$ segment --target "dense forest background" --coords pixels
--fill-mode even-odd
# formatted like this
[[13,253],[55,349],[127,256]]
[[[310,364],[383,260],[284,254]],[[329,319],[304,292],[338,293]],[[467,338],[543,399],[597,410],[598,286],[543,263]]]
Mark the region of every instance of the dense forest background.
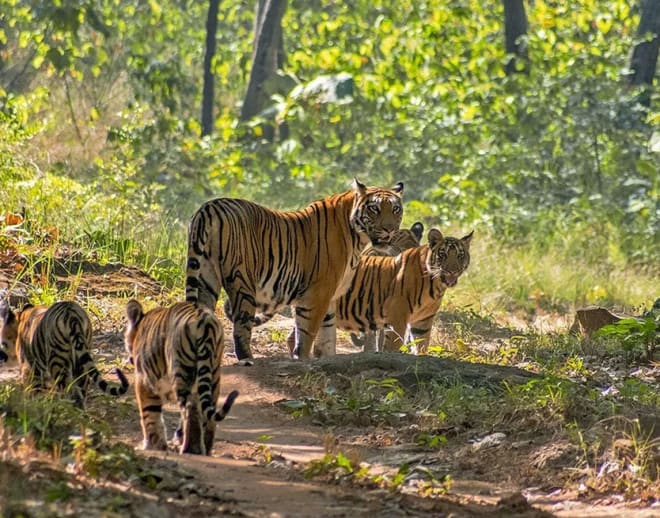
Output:
[[[58,238],[107,250],[109,259],[143,262],[156,276],[179,278],[187,221],[200,202],[215,196],[243,196],[278,208],[295,208],[333,192],[346,190],[354,175],[369,184],[406,183],[406,222],[422,219],[429,227],[477,229],[486,254],[504,254],[571,265],[578,261],[609,276],[613,270],[632,269],[654,279],[660,252],[658,89],[653,77],[657,58],[656,3],[619,0],[543,1],[371,1],[337,2],[299,1],[223,2],[110,0],[41,2],[0,0],[0,193],[5,211],[24,211],[43,234],[56,227]],[[590,286],[563,297],[569,302],[627,302],[607,287]],[[642,65],[652,76],[640,79],[633,52],[647,44],[652,56]],[[246,97],[255,92],[252,82],[261,70],[260,100],[248,106]],[[207,77],[206,123],[201,127],[205,65]]]

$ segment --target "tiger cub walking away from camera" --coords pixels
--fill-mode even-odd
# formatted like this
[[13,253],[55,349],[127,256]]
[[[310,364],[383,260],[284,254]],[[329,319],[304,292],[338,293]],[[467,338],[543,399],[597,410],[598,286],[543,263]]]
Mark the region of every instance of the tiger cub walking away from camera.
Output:
[[274,210],[243,199],[220,198],[205,203],[194,214],[189,227],[186,281],[186,301],[202,304],[214,311],[221,289],[226,291],[228,302],[228,317],[232,320],[235,351],[239,360],[252,357],[250,343],[253,326],[266,322],[278,311],[289,304],[295,307],[295,344],[292,355],[296,358],[309,358],[313,353],[320,356],[335,354],[336,334],[334,311],[335,300],[347,289],[362,252],[369,242],[376,244],[389,242],[392,233],[399,228],[403,212],[402,198],[403,184],[398,182],[392,189],[365,186],[356,179],[350,191],[321,199],[300,210],[286,212]]
[[171,400],[174,393],[181,415],[180,424],[174,438],[180,442],[180,453],[211,454],[215,433],[216,422],[225,418],[238,394],[237,390],[231,392],[220,410],[216,409],[220,388],[220,372],[224,343],[222,326],[212,311],[187,302],[177,303],[168,308],[157,308],[145,313],[140,303],[131,299],[126,306],[128,324],[125,334],[126,349],[135,368],[135,390],[141,418],[145,449],[167,450],[166,430],[162,417],[163,399]]
[[438,229],[432,228],[428,234],[428,244],[406,250],[396,257],[364,257],[349,289],[337,302],[336,315],[338,327],[352,331],[378,330],[390,326],[395,333],[388,333],[384,348],[387,351],[398,351],[403,342],[408,324],[414,340],[419,340],[418,352],[424,353],[428,347],[432,325],[446,289],[456,285],[459,277],[467,268],[470,262],[469,248],[473,232],[460,239],[452,237],[444,237]]
[[0,359],[19,362],[23,382],[31,385],[36,389],[45,389],[50,383],[62,390],[70,390],[77,405],[83,408],[88,385],[90,381],[107,394],[117,396],[126,393],[129,384],[121,370],[115,369],[121,385],[109,383],[103,379],[90,354],[90,346],[92,339],[92,326],[86,311],[75,302],[66,301],[56,303],[50,307],[26,305],[21,312],[14,313],[5,302],[0,307],[0,336],[3,350]]

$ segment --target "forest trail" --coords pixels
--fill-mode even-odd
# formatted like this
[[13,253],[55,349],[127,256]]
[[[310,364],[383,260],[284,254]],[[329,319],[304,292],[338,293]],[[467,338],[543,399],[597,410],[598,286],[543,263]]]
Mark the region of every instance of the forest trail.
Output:
[[[435,449],[418,445],[407,422],[383,426],[349,424],[292,415],[290,403],[304,399],[299,383],[321,363],[337,368],[347,380],[356,373],[342,370],[342,360],[356,353],[344,333],[339,336],[337,358],[297,363],[289,360],[284,339],[294,320],[278,315],[266,325],[253,330],[252,349],[255,356],[254,366],[238,366],[231,350],[231,327],[223,317],[227,345],[222,372],[222,397],[236,388],[241,393],[227,418],[218,424],[214,449],[210,457],[177,454],[173,449],[165,453],[138,451],[158,480],[152,489],[123,479],[111,484],[89,477],[74,476],[67,485],[73,496],[67,500],[65,511],[48,516],[109,515],[102,509],[118,507],[121,515],[165,518],[180,516],[243,516],[261,518],[393,516],[526,517],[648,518],[660,515],[659,509],[624,506],[622,500],[591,502],[556,485],[563,464],[551,464],[567,452],[552,436],[514,444],[516,423],[502,430],[508,438],[500,445],[482,452],[474,450],[473,443],[493,431],[479,428],[458,430],[450,436],[447,444]],[[87,300],[97,305],[93,353],[105,373],[124,357],[122,313],[126,297],[113,294]],[[25,464],[0,464],[0,488],[5,476],[9,485],[4,492],[11,497],[13,486],[20,499],[28,491],[49,491],[64,469],[63,465],[37,468],[30,458]],[[310,478],[304,475],[313,462],[323,465],[326,454],[348,456],[354,467],[368,465],[371,474],[395,475],[401,466],[410,466],[406,480],[396,492],[371,479],[363,482],[332,473]],[[115,439],[138,448],[142,438],[133,389],[114,404],[93,396],[91,403],[97,410],[102,408]],[[447,492],[424,496],[416,483],[424,480],[424,474],[452,477]],[[367,370],[361,374],[385,378],[402,374],[396,370],[372,370],[371,359],[362,354],[354,360]],[[110,294],[118,273],[105,272],[89,284]],[[164,415],[170,437],[178,417],[174,404],[166,404]],[[18,381],[18,369],[0,368],[0,384]],[[507,329],[493,327],[484,338],[495,343]],[[529,483],[530,473],[545,486],[539,488]],[[465,376],[469,369],[479,371],[482,365],[463,365]],[[546,456],[550,461],[542,466],[535,463]],[[509,367],[489,366],[492,373]],[[120,271],[130,280],[132,271]]]

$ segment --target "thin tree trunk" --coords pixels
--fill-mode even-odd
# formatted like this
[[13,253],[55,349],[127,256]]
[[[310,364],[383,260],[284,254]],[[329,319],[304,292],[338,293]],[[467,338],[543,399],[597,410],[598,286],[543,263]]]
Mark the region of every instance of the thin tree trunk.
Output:
[[281,21],[286,8],[286,0],[267,0],[259,4],[256,23],[255,46],[250,77],[246,94],[241,111],[241,120],[248,120],[259,113],[267,100],[263,93],[263,86],[268,77],[280,67],[283,60],[283,52],[280,52],[282,35],[281,26]]
[[527,44],[526,39],[528,23],[524,4],[522,0],[503,0],[504,7],[505,27],[505,47],[507,54],[511,56],[506,65],[505,70],[507,75],[511,75],[518,72],[529,73],[529,66],[527,54]]
[[209,0],[209,6],[206,24],[206,42],[204,62],[203,96],[202,100],[201,117],[201,137],[209,135],[213,132],[214,122],[214,114],[213,110],[214,98],[214,75],[211,68],[216,49],[216,42],[217,22],[220,0]]
[[[636,44],[633,50],[630,62],[630,70],[629,81],[632,86],[652,85],[656,70],[658,55],[660,47],[660,0],[641,0],[641,15],[637,35],[642,41]],[[638,97],[638,102],[643,105],[649,107],[651,99],[649,88]]]

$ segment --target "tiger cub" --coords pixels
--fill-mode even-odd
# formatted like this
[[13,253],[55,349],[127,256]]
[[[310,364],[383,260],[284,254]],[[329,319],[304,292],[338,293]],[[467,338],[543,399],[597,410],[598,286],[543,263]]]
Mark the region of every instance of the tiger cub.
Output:
[[391,240],[389,243],[369,244],[362,253],[362,257],[369,256],[395,256],[407,249],[420,246],[420,243],[423,236],[424,226],[422,222],[415,222],[410,229],[400,229],[392,233]]
[[250,342],[254,325],[265,322],[283,307],[290,305],[295,308],[295,359],[335,354],[336,332],[334,313],[335,300],[348,288],[362,251],[369,241],[376,244],[389,241],[391,233],[399,228],[403,213],[403,183],[398,183],[391,189],[368,187],[356,179],[350,191],[326,197],[296,211],[279,211],[242,199],[220,198],[204,203],[194,214],[189,227],[186,281],[186,301],[198,303],[214,310],[222,288],[226,292],[230,310],[226,313],[232,321],[235,352],[239,360],[252,357]]
[[[399,229],[392,237],[391,242],[377,245],[369,244],[362,253],[362,257],[369,256],[395,256],[407,249],[419,246],[424,232],[424,225],[420,222],[415,222],[410,229]],[[378,350],[382,350],[385,339],[385,330],[381,329],[376,332],[368,331],[362,334],[352,333],[350,335],[353,345],[357,347],[363,347],[364,352],[372,352]],[[361,262],[355,272],[359,271]]]
[[90,353],[90,346],[92,339],[92,326],[86,311],[75,302],[66,301],[56,303],[50,307],[26,305],[21,312],[14,313],[5,302],[0,307],[0,335],[3,351],[2,357],[9,361],[17,360],[20,366],[22,380],[37,389],[43,389],[52,384],[62,390],[71,390],[76,406],[83,407],[89,381],[93,382],[102,391],[113,396],[118,396],[127,392],[128,382],[121,370],[115,369],[121,385],[111,384],[104,380],[95,365]]
[[238,394],[237,390],[231,392],[220,410],[215,409],[220,390],[220,374],[222,355],[224,350],[223,329],[218,319],[211,310],[186,302],[177,303],[167,308],[156,308],[145,313],[140,303],[131,299],[125,308],[128,323],[125,335],[125,345],[131,361],[135,367],[135,392],[140,414],[145,449],[167,450],[166,430],[162,417],[162,402],[175,396],[181,415],[180,423],[174,438],[180,442],[180,452],[211,455],[214,438],[216,422],[225,418]]
[[337,301],[336,316],[338,327],[353,331],[361,331],[382,329],[389,325],[395,333],[386,340],[384,349],[388,351],[398,351],[403,341],[408,324],[414,340],[419,340],[418,352],[427,352],[432,324],[446,289],[456,285],[459,277],[468,267],[470,260],[469,248],[473,232],[460,239],[452,237],[444,237],[438,229],[432,228],[428,234],[428,244],[406,250],[396,257],[364,257],[348,291]]

